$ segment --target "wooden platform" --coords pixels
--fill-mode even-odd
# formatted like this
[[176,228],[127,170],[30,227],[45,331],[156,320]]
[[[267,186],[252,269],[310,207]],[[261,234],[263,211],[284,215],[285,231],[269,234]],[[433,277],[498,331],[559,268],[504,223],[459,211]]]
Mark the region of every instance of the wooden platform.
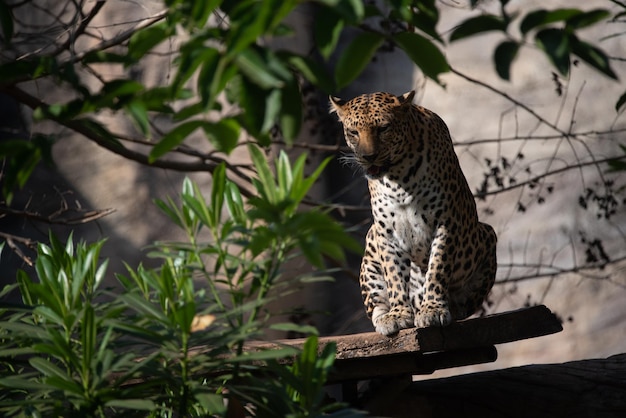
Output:
[[[320,338],[320,350],[331,341],[337,344],[337,354],[333,372],[330,377],[329,383],[361,380],[387,376],[425,374],[432,374],[435,370],[496,361],[497,355],[496,345],[556,333],[562,330],[561,323],[547,307],[543,305],[457,322],[445,327],[436,327],[403,330],[393,337],[387,337],[374,332]],[[300,346],[304,343],[303,339],[277,341],[278,345]],[[249,349],[267,348],[274,344],[265,343],[247,347]]]

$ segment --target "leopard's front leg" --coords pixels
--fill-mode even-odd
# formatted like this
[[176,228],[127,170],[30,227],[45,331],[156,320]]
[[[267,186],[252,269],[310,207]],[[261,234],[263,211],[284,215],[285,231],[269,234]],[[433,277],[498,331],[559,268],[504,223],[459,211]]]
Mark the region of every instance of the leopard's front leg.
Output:
[[439,226],[431,245],[421,302],[414,301],[419,308],[415,315],[414,323],[416,327],[420,328],[432,326],[444,326],[452,323],[452,317],[449,306],[448,289],[450,277],[452,273],[453,259],[453,255],[448,253],[450,250],[450,237],[445,226]]
[[408,283],[410,261],[407,256],[406,260],[401,257],[399,252],[390,240],[377,236],[376,225],[372,225],[366,237],[366,250],[361,264],[360,281],[362,294],[368,315],[371,319],[376,331],[387,336],[395,334],[401,329],[413,327],[413,310],[410,304],[407,287]]

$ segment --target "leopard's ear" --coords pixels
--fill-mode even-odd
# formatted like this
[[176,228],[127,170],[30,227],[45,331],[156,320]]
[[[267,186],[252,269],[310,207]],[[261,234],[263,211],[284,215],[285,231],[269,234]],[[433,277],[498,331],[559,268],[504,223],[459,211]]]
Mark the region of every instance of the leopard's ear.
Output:
[[401,105],[404,106],[406,105],[411,106],[415,95],[415,92],[416,91],[412,90],[398,97],[399,100]]
[[340,98],[333,96],[329,96],[330,104],[330,113],[336,112],[340,119],[343,115],[343,107],[346,103],[346,101]]

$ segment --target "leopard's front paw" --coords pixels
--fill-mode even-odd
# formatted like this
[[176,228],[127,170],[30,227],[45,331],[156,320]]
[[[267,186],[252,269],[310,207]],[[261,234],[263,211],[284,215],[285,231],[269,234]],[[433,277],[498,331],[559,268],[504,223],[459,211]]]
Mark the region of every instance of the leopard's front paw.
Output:
[[378,316],[374,316],[372,320],[374,326],[377,332],[386,336],[391,336],[397,334],[399,330],[413,327],[413,315],[411,310],[406,308],[394,308],[390,311],[382,314]]
[[431,326],[444,326],[450,324],[452,321],[452,316],[447,305],[440,305],[436,306],[422,306],[415,316],[414,324],[418,328],[423,328]]

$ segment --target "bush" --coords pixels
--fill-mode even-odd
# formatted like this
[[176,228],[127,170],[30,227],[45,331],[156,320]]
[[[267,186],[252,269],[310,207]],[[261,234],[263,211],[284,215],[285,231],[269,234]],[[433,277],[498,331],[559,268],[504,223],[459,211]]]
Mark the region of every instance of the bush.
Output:
[[[323,398],[323,386],[334,359],[334,347],[328,344],[319,355],[315,328],[287,324],[268,325],[269,313],[264,308],[269,300],[289,292],[292,282],[280,278],[282,262],[299,253],[321,269],[324,255],[341,261],[344,248],[359,249],[336,222],[319,209],[299,213],[296,209],[326,164],[321,165],[309,178],[304,176],[304,155],[291,165],[284,153],[278,157],[274,176],[261,151],[253,146],[249,149],[259,177],[253,180],[256,192],[245,205],[239,188],[226,178],[224,165],[215,170],[210,200],[205,200],[196,184],[185,179],[179,206],[172,200],[156,203],[187,236],[186,243],[156,243],[151,255],[162,259],[159,269],[139,267],[117,276],[117,291],[102,286],[108,264],[99,257],[104,240],[93,244],[74,243],[71,236],[65,245],[51,235],[49,245],[39,244],[35,280],[19,271],[17,282],[25,306],[3,308],[0,329],[0,411],[9,416],[109,416],[121,414],[132,416],[223,416],[228,413],[273,416],[314,416],[335,411],[342,416],[359,415]],[[244,343],[261,337],[267,328],[294,329],[310,335],[301,353],[292,347],[261,351],[244,351]],[[325,280],[324,276],[294,278],[305,281]],[[295,358],[291,367],[280,360]]]

